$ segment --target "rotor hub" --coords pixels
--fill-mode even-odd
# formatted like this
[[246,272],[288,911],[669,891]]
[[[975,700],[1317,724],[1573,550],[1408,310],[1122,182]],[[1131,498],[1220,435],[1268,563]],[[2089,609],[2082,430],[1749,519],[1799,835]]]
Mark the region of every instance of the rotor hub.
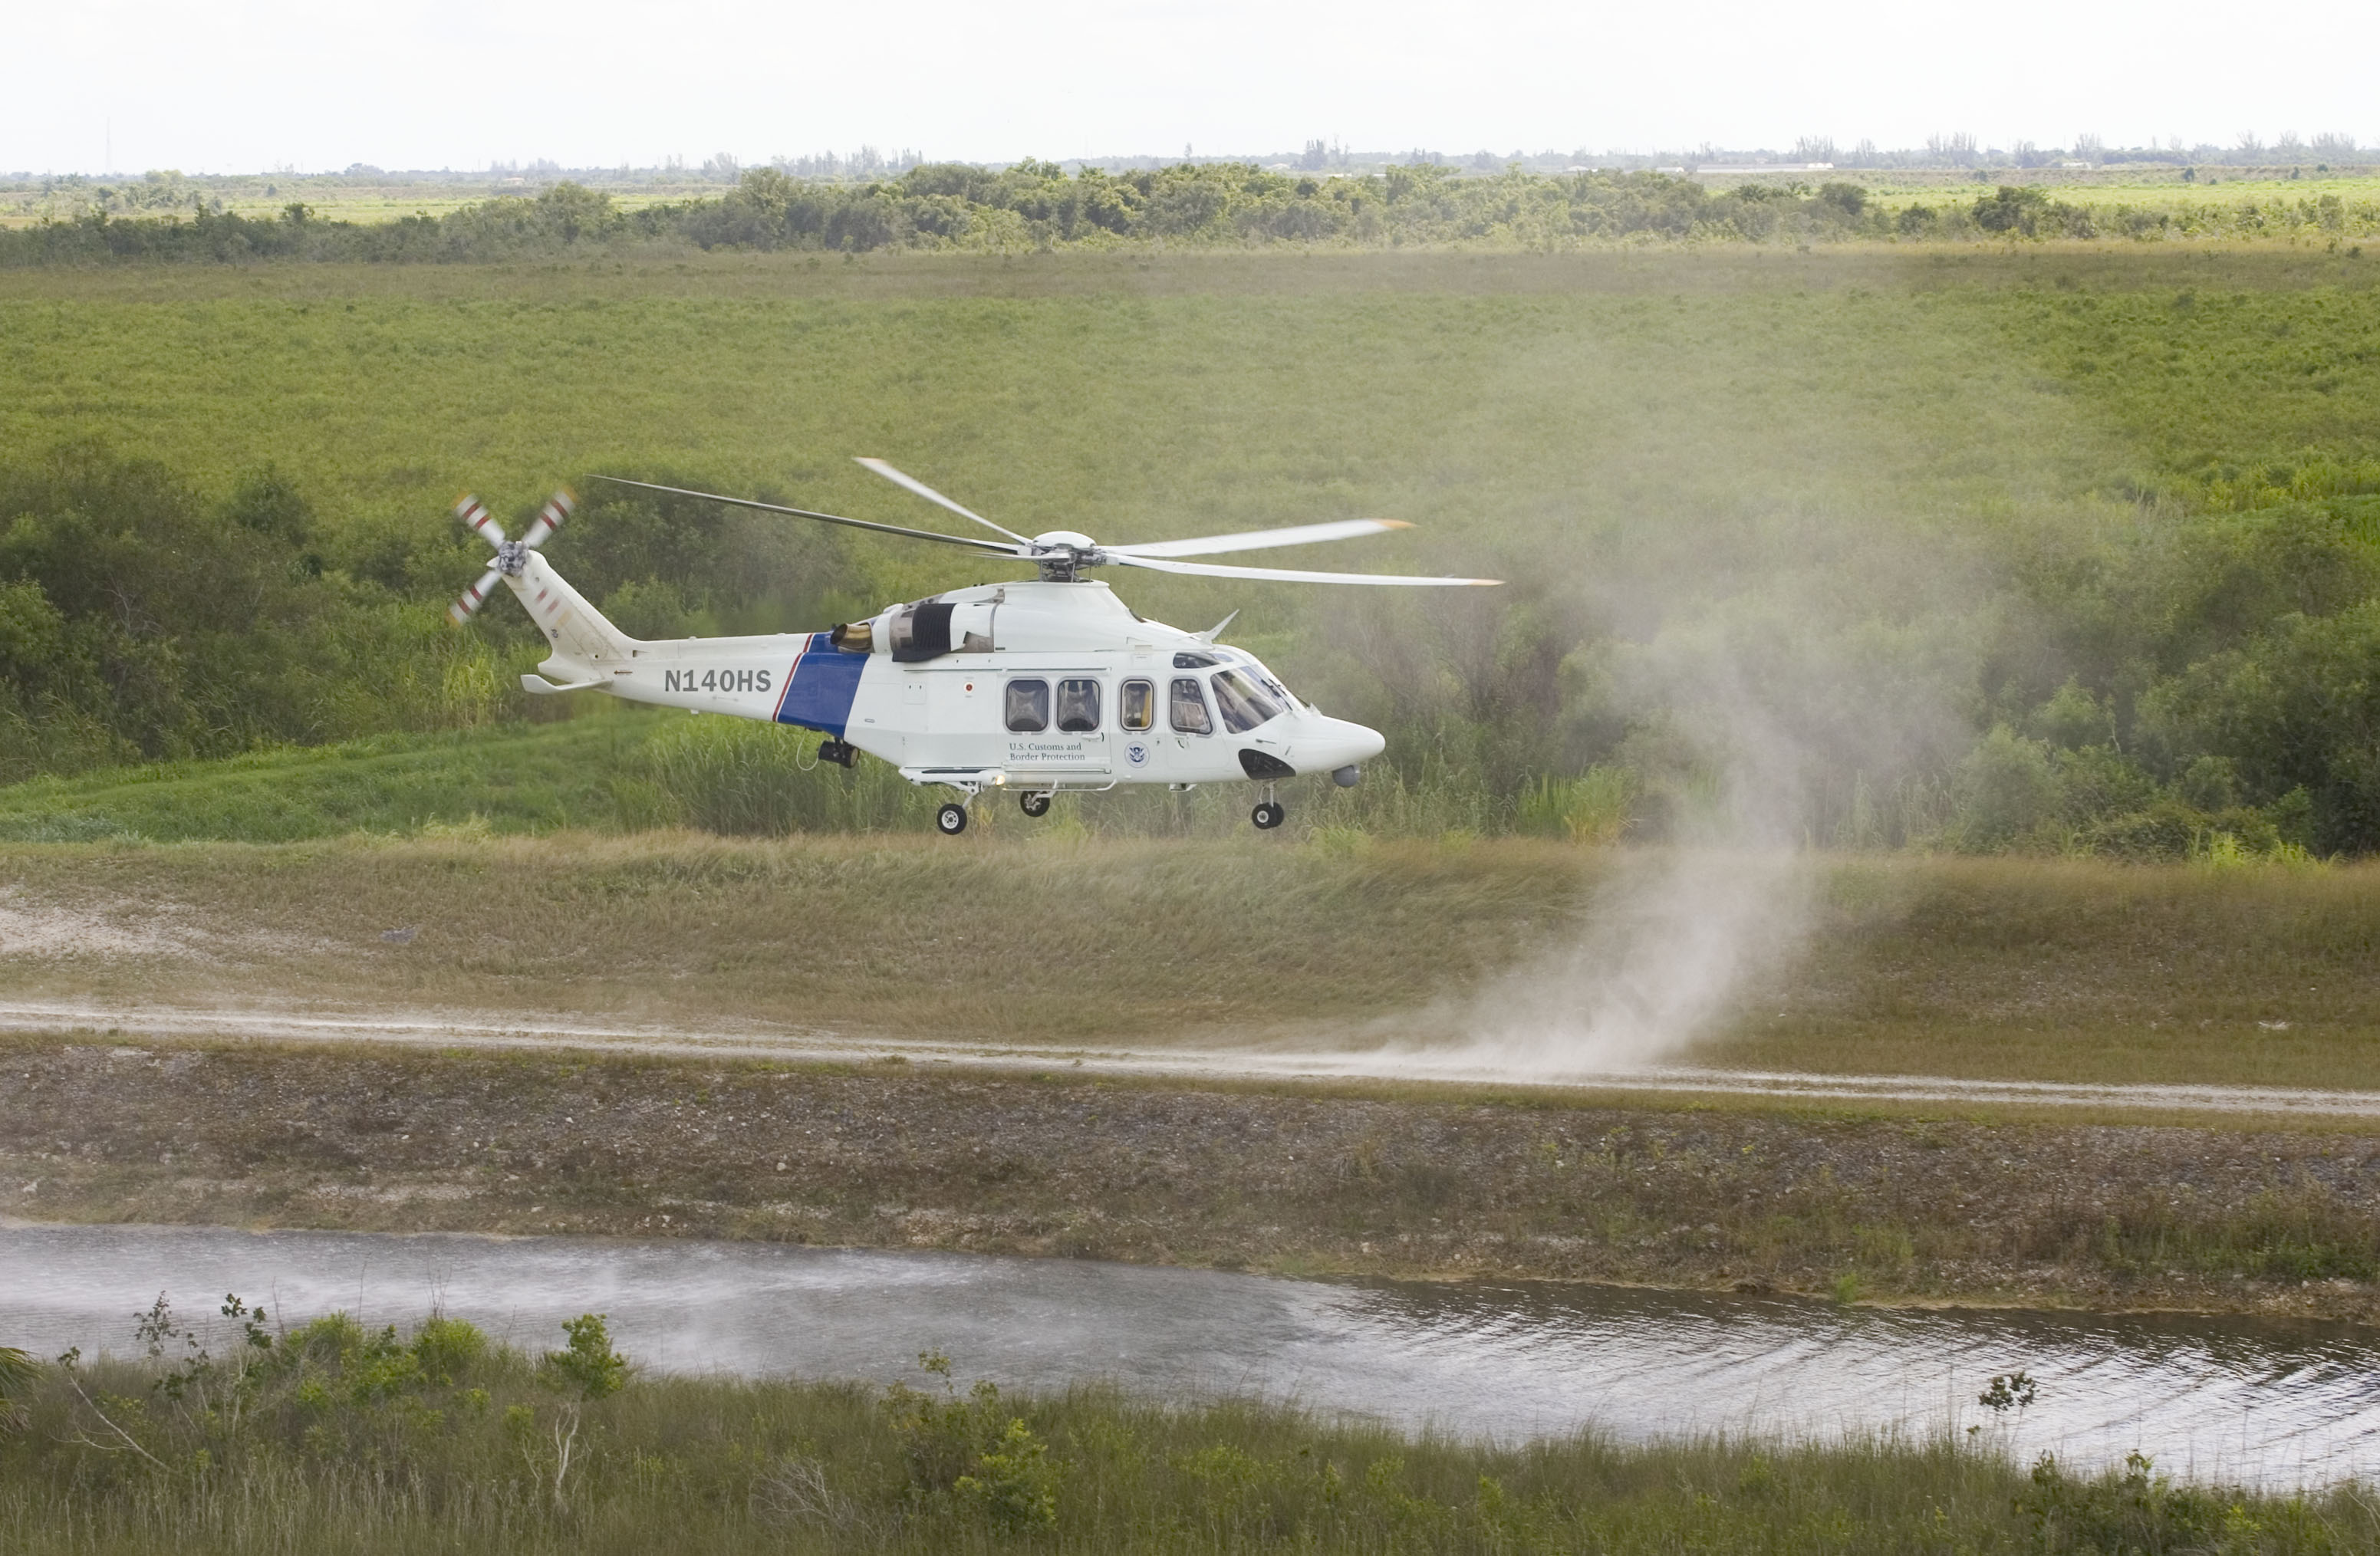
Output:
[[528,553],[532,548],[524,541],[508,540],[497,545],[495,562],[496,568],[506,577],[519,577],[523,571]]

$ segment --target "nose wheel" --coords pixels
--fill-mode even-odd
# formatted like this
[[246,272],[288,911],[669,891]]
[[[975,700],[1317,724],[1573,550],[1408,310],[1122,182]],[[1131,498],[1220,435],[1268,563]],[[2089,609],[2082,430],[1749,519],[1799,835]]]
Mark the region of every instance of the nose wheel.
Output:
[[1031,818],[1038,818],[1046,815],[1051,809],[1052,796],[1049,793],[1026,792],[1019,795],[1020,808],[1025,815]]
[[1285,819],[1285,808],[1276,800],[1267,800],[1255,807],[1251,813],[1251,821],[1259,830],[1272,830],[1281,826]]
[[963,833],[967,826],[968,815],[966,808],[961,804],[953,802],[943,804],[937,812],[937,829],[944,835],[955,836]]

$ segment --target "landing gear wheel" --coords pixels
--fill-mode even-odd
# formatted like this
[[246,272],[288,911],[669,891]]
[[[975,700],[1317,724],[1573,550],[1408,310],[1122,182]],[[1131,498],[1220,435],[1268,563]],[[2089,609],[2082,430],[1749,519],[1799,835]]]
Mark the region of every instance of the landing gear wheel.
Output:
[[1019,795],[1020,808],[1026,817],[1037,818],[1045,816],[1050,808],[1053,797],[1048,793],[1025,792]]
[[964,805],[953,802],[942,805],[937,812],[937,825],[940,832],[945,835],[954,836],[965,831],[968,820],[968,812]]
[[1257,805],[1251,812],[1251,820],[1258,830],[1271,830],[1280,827],[1285,819],[1285,809],[1279,802],[1268,800]]

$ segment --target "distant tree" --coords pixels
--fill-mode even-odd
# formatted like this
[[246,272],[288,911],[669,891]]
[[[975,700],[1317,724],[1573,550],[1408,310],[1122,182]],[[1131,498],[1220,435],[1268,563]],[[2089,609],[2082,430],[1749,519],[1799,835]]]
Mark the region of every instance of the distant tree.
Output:
[[2038,218],[2046,203],[2046,196],[2036,187],[2002,185],[1993,194],[1978,198],[1973,206],[1973,214],[1978,225],[1991,232],[2020,232],[2027,236],[2034,235]]
[[1973,134],[1966,132],[1958,132],[1948,135],[1935,135],[1928,138],[1925,148],[1928,160],[1936,164],[1962,166],[1971,165],[1976,161],[1977,144]]

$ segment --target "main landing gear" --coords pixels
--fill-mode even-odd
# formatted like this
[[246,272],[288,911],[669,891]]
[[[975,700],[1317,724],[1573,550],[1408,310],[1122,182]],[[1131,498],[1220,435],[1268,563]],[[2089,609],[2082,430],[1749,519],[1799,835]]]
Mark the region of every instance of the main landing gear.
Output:
[[968,812],[965,804],[950,802],[942,805],[937,812],[936,824],[942,835],[955,836],[965,831],[968,820]]
[[842,766],[847,770],[853,768],[858,752],[856,747],[843,740],[831,738],[820,745],[817,754],[818,760]]
[[1047,792],[1035,792],[1027,791],[1019,794],[1019,808],[1025,815],[1031,818],[1039,818],[1048,814],[1051,807],[1052,796]]
[[1251,821],[1259,830],[1271,830],[1281,826],[1285,819],[1285,809],[1277,800],[1267,799],[1254,808],[1251,813]]

